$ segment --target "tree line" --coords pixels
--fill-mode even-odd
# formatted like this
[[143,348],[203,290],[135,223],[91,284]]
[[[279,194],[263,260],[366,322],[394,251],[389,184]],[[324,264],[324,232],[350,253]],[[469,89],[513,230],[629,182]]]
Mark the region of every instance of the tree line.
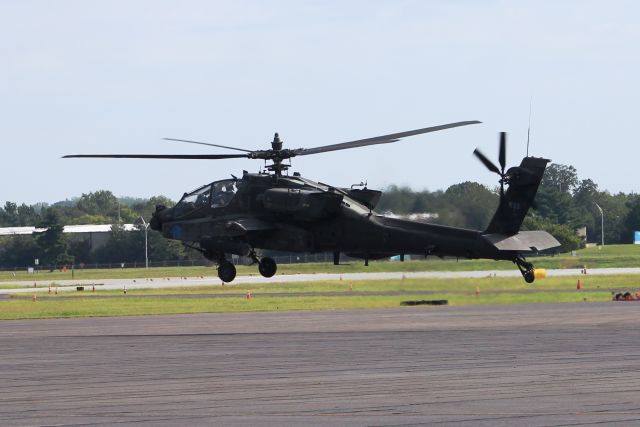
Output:
[[[579,248],[584,242],[576,234],[577,229],[586,227],[586,242],[597,243],[601,241],[602,219],[598,206],[602,208],[604,215],[604,239],[606,243],[632,243],[634,230],[640,230],[640,196],[635,193],[628,194],[622,193],[612,194],[608,191],[599,189],[598,185],[591,179],[579,179],[577,170],[572,166],[551,163],[545,172],[535,200],[534,208],[530,210],[523,225],[523,229],[535,230],[539,229],[550,231],[562,244],[560,251],[567,251]],[[497,208],[499,201],[499,187],[491,189],[474,181],[453,185],[443,191],[414,191],[407,187],[390,186],[384,194],[378,207],[380,212],[389,211],[400,214],[427,212],[439,214],[432,222],[443,224],[480,230],[487,227]]]
[[[157,204],[174,205],[173,201],[163,196],[158,196],[148,199],[118,198],[109,191],[101,190],[83,195],[77,199],[61,201],[52,205],[41,204],[29,205],[6,202],[4,207],[0,209],[0,227],[13,227],[34,226],[38,228],[47,228],[47,231],[30,235],[0,236],[0,267],[5,268],[33,265],[36,258],[41,265],[56,266],[77,264],[135,262],[141,263],[145,261],[144,246],[144,224],[141,218],[148,221]],[[158,233],[149,230],[148,237],[149,260],[154,261],[189,259],[200,259],[200,254],[183,246],[178,242],[165,239]],[[112,224],[109,241],[94,251],[87,240],[74,239],[67,233],[63,233],[63,225],[84,225],[87,224]],[[126,223],[134,223],[140,232],[126,232],[121,226]]]
[[[90,263],[144,262],[144,232],[141,217],[148,221],[157,204],[171,206],[175,202],[161,195],[147,199],[118,198],[109,191],[101,190],[50,205],[41,203],[32,205],[7,202],[0,209],[0,227],[35,226],[49,230],[32,235],[0,237],[0,267],[29,266],[37,257],[42,265],[56,265]],[[601,217],[597,205],[604,210],[604,237],[606,243],[632,243],[634,230],[640,229],[640,196],[636,194],[612,193],[599,189],[597,184],[589,178],[580,180],[575,167],[559,164],[550,164],[545,173],[533,209],[529,212],[522,229],[541,229],[551,232],[562,244],[561,252],[579,248],[583,243],[575,230],[586,226],[588,242],[599,242],[601,237]],[[431,220],[435,223],[480,230],[487,227],[498,206],[499,191],[474,182],[463,182],[438,191],[416,191],[407,187],[391,186],[385,191],[376,210],[380,213],[391,212],[395,214],[428,213],[438,214]],[[201,259],[201,255],[177,242],[163,238],[160,233],[149,231],[149,257],[150,261]],[[70,238],[62,229],[64,225],[79,225],[83,224],[113,224],[109,240],[104,246],[92,251],[89,242]],[[120,225],[126,223],[135,223],[141,232],[125,232]]]

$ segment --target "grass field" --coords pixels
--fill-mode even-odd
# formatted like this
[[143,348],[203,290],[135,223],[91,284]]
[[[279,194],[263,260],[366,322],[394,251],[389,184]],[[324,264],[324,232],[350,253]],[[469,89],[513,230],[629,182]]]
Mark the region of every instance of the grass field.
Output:
[[[161,289],[129,290],[126,295],[119,291],[103,291],[78,293],[50,294],[46,291],[38,293],[38,300],[33,302],[30,295],[0,301],[0,319],[16,319],[107,316],[226,312],[297,310],[334,310],[399,307],[402,301],[445,299],[452,305],[485,304],[524,304],[533,303],[610,301],[612,290],[640,288],[640,278],[634,275],[622,276],[595,276],[581,278],[584,290],[576,291],[576,277],[554,277],[538,282],[533,286],[524,285],[521,278],[446,279],[419,279],[364,281],[337,281],[259,285],[251,288],[255,297],[248,301],[244,295],[246,288],[238,286],[219,286]],[[335,293],[341,295],[294,295],[304,293]],[[410,292],[412,294],[379,295],[374,293],[397,293]],[[234,294],[227,298],[216,298],[221,294]],[[426,306],[406,309],[435,309]],[[112,296],[115,298],[95,298],[98,296]],[[196,294],[197,298],[181,297]]]
[[[320,273],[385,272],[449,271],[498,270],[516,269],[511,261],[475,260],[445,260],[429,258],[425,261],[392,262],[388,261],[373,261],[365,268],[362,262],[353,262],[336,266],[330,263],[284,264],[278,265],[278,274]],[[215,268],[211,267],[158,267],[148,269],[140,268],[75,270],[72,277],[71,270],[65,273],[57,271],[52,272],[44,271],[29,275],[26,271],[0,272],[0,282],[17,281],[82,279],[93,280],[116,278],[196,277],[216,275]],[[530,258],[537,268],[556,269],[579,268],[632,267],[640,266],[640,245],[610,245],[601,249],[591,248],[580,250],[575,257],[566,254],[550,257],[534,257]],[[258,275],[256,266],[238,266],[238,275]]]

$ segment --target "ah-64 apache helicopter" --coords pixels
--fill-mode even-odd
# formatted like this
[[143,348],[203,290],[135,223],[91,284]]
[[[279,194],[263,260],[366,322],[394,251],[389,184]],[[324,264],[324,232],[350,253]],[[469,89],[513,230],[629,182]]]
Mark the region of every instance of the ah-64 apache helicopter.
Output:
[[314,148],[285,149],[277,133],[271,143],[271,149],[254,151],[197,141],[166,139],[239,151],[243,154],[167,155],[124,154],[70,155],[63,157],[163,159],[217,159],[244,158],[270,161],[265,171],[255,174],[244,171],[242,177],[213,182],[184,195],[174,207],[157,206],[150,221],[150,228],[161,232],[166,238],[179,240],[199,251],[208,259],[217,263],[217,274],[224,283],[234,281],[237,268],[225,257],[229,254],[249,257],[256,263],[262,276],[271,278],[277,271],[276,261],[269,257],[259,257],[256,248],[294,252],[334,252],[334,265],[339,263],[341,253],[367,261],[395,255],[411,254],[511,260],[517,265],[527,283],[532,283],[537,276],[533,264],[525,260],[525,255],[560,246],[556,238],[543,231],[519,231],[525,216],[532,205],[549,159],[525,157],[520,165],[506,170],[506,133],[501,133],[499,149],[499,168],[477,149],[473,152],[488,169],[500,176],[500,196],[498,208],[487,229],[478,231],[382,216],[373,212],[383,192],[365,188],[340,188],[307,179],[296,173],[291,176],[282,174],[291,166],[282,162],[295,157],[378,144],[393,143],[405,137],[478,123],[478,121],[465,121]]

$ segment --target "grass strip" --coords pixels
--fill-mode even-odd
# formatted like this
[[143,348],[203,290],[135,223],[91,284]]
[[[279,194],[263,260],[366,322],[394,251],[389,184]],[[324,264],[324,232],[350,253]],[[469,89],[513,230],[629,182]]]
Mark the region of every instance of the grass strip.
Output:
[[[236,299],[203,298],[193,299],[168,298],[94,299],[87,298],[40,301],[18,300],[0,301],[0,319],[30,319],[84,317],[158,315],[167,314],[244,312],[261,311],[318,310],[338,310],[392,308],[398,308],[401,302],[410,299],[447,299],[450,305],[489,304],[525,304],[536,303],[606,301],[611,298],[608,292],[579,293],[575,292],[557,293],[541,293],[517,294],[471,295],[449,294],[402,296],[354,296],[332,297],[290,297],[254,298],[250,300],[240,297]],[[435,309],[423,307],[411,309]]]
[[[447,299],[450,305],[489,304],[514,304],[605,301],[611,300],[611,290],[638,288],[638,276],[624,276],[581,276],[583,291],[576,290],[577,277],[556,277],[537,282],[532,286],[524,284],[520,278],[446,279],[406,279],[371,281],[336,281],[297,283],[265,284],[251,287],[252,292],[269,294],[268,298],[255,297],[249,301],[243,296],[244,286],[221,286],[162,289],[128,290],[126,297],[121,291],[67,292],[57,294],[40,293],[36,302],[24,298],[0,300],[0,319],[22,319],[172,314],[191,313],[305,310],[335,310],[392,308],[399,307],[402,301],[428,299]],[[304,292],[343,292],[340,296],[296,295],[278,296],[279,293],[294,294]],[[354,292],[411,292],[411,295],[355,295]],[[235,298],[215,298],[216,294],[235,293]],[[199,298],[181,298],[176,295],[187,295],[191,293],[198,294]],[[113,295],[121,298],[91,298],[96,295]],[[430,309],[425,306],[412,309]]]
[[[520,292],[527,290],[538,292],[553,291],[576,291],[578,279],[585,291],[609,291],[619,289],[640,289],[640,275],[580,275],[571,277],[552,277],[537,281],[532,285],[528,285],[519,277],[454,278],[450,279],[428,278],[380,280],[337,280],[329,281],[231,285],[192,286],[150,289],[127,289],[127,295],[184,295],[193,294],[204,295],[233,294],[244,293],[248,290],[257,293],[279,294],[277,293],[341,292],[347,295],[351,292],[416,292],[420,291],[446,293],[450,292],[474,294],[478,290],[481,294],[485,292]],[[83,292],[60,292],[56,295],[45,287],[34,289],[34,293],[46,298],[65,297],[90,298],[97,295],[122,295],[124,290],[103,290],[96,286],[96,292],[92,292],[90,286],[86,286]]]

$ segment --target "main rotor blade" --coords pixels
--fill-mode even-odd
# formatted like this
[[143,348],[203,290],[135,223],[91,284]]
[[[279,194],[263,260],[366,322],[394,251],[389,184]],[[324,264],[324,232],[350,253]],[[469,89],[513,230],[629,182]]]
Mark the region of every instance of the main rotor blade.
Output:
[[169,138],[163,138],[163,140],[171,141],[176,142],[182,142],[209,146],[228,149],[233,150],[245,152],[249,153],[251,150],[242,149],[234,147],[226,146],[215,144],[203,142],[188,140]]
[[193,160],[208,159],[206,160],[215,159],[245,158],[249,157],[243,154],[211,155],[176,155],[162,154],[158,155],[136,154],[107,154],[105,155],[66,155],[62,158],[98,158],[141,159],[186,159]]
[[504,172],[506,165],[506,132],[500,132],[500,136],[499,157],[499,161],[501,168],[501,173],[504,174]]
[[501,173],[497,166],[486,157],[480,150],[476,148],[473,153],[489,170],[500,175],[501,175]]
[[397,142],[402,138],[437,131],[468,125],[482,123],[478,121],[473,121],[465,121],[430,127],[414,130],[380,136],[358,140],[306,149],[302,149],[294,150],[295,155],[307,155],[353,148],[371,145],[390,143]]

